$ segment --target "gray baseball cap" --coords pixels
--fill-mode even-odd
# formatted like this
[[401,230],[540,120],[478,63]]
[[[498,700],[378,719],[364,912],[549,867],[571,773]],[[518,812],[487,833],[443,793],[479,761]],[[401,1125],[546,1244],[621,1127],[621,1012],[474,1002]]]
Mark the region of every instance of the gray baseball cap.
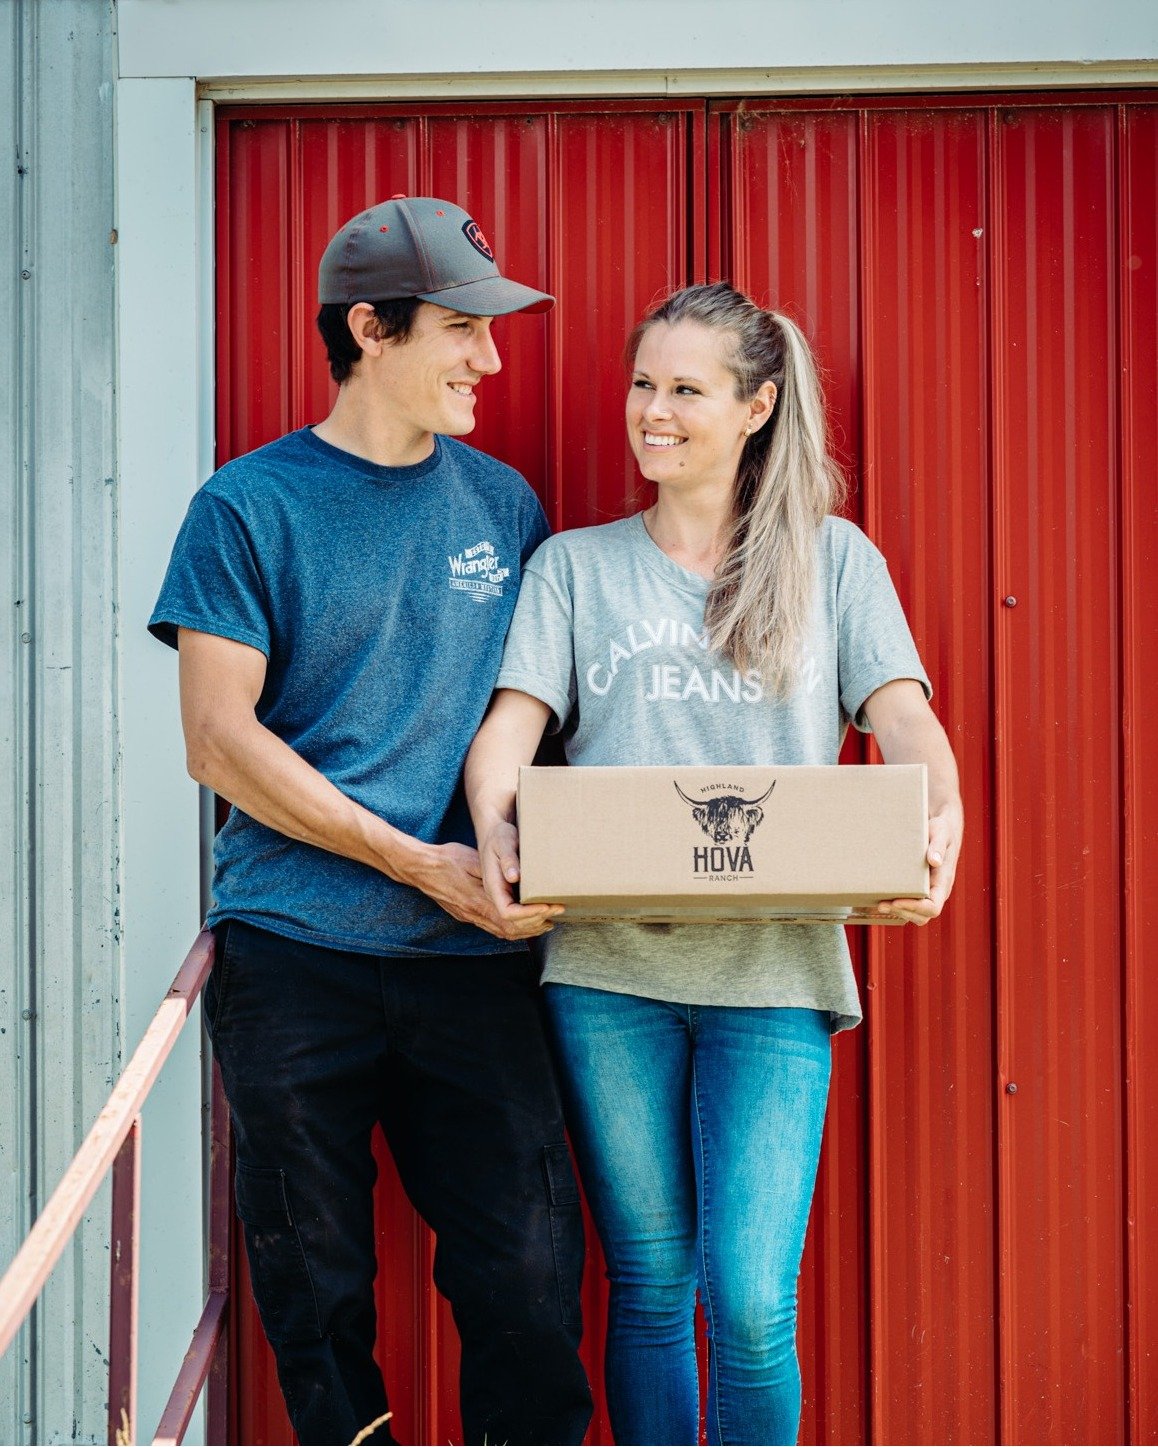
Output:
[[542,312],[554,306],[554,297],[501,276],[488,242],[476,222],[461,207],[437,198],[396,196],[365,211],[348,221],[328,243],[319,266],[319,304],[417,298],[469,315],[490,317],[521,311]]

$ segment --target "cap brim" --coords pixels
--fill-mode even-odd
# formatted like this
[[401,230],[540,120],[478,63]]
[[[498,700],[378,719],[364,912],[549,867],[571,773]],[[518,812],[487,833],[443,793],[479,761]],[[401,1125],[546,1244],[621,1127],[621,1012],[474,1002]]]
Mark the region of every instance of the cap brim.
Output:
[[446,288],[440,291],[420,294],[418,299],[469,315],[493,317],[518,312],[545,312],[555,305],[555,297],[500,276],[493,276]]

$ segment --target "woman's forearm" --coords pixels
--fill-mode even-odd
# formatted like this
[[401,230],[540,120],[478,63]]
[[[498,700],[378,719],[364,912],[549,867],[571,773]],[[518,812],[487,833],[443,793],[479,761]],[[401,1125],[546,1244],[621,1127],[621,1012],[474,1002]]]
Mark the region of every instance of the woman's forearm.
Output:
[[477,838],[481,841],[498,823],[514,823],[519,766],[532,762],[550,715],[547,704],[526,694],[510,690],[499,690],[468,752],[464,775],[466,794]]
[[881,910],[922,925],[939,915],[953,887],[961,847],[964,823],[956,763],[946,733],[930,708],[918,683],[913,680],[896,680],[873,693],[864,706],[883,758],[887,764],[923,763],[928,770],[929,824],[927,859],[930,869],[929,891],[925,898],[882,902]]
[[924,763],[928,772],[929,816],[963,815],[963,808],[960,793],[957,765],[943,727],[926,705],[923,710],[901,716],[876,739],[885,763],[891,764]]

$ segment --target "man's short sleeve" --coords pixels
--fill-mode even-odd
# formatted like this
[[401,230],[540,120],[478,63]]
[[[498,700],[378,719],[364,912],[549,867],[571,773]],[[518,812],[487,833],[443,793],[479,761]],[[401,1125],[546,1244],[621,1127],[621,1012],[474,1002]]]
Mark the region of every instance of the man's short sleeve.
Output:
[[524,572],[520,592],[507,638],[496,688],[515,689],[546,702],[555,716],[550,731],[559,731],[567,721],[577,702],[573,638],[573,606],[566,577],[552,563],[558,540],[540,549]]
[[521,521],[521,551],[520,562],[524,566],[550,534],[550,528],[546,515],[538,498],[527,488],[528,500],[523,510]]
[[932,688],[921,662],[899,600],[883,559],[878,554],[872,560],[868,575],[841,613],[838,628],[838,663],[841,706],[858,731],[871,732],[863,706],[872,693],[887,683],[899,679],[913,679],[919,682],[928,698],[932,697]]
[[173,648],[177,646],[177,628],[182,627],[223,637],[251,646],[270,656],[270,631],[267,592],[257,560],[250,531],[233,506],[204,487],[194,496],[175,543],[158,601],[148,625],[153,635]]

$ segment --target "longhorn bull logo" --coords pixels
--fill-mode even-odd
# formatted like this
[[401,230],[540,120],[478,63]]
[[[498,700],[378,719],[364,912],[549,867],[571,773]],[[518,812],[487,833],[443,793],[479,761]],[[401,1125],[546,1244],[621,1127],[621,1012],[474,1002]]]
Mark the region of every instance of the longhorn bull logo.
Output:
[[753,800],[747,800],[739,796],[725,795],[702,801],[691,798],[675,783],[676,792],[692,809],[693,818],[714,845],[739,844],[746,845],[765,816],[761,807],[775,788],[774,780],[764,794]]

